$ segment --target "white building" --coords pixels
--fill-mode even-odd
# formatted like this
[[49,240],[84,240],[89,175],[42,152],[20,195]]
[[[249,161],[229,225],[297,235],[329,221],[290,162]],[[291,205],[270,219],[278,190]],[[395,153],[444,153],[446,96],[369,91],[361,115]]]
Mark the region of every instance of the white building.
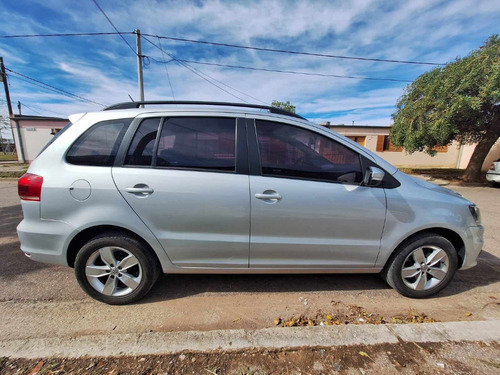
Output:
[[49,142],[51,138],[70,121],[63,118],[26,115],[12,115],[10,121],[16,146],[18,159],[20,163],[24,162],[28,163],[34,160],[43,147]]

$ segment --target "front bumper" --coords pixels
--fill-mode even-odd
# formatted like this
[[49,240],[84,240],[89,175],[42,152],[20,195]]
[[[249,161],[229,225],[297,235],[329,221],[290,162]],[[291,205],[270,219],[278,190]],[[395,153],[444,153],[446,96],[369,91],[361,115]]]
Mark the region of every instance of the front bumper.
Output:
[[482,249],[484,242],[483,238],[484,232],[484,226],[480,225],[478,226],[470,227],[466,230],[466,234],[464,243],[465,247],[465,251],[463,255],[464,260],[462,265],[459,269],[464,270],[469,269],[477,265],[477,258]]

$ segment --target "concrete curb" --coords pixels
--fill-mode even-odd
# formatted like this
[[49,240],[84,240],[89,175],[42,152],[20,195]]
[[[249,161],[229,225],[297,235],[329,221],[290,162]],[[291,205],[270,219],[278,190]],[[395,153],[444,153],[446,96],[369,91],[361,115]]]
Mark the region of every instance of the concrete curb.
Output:
[[456,322],[442,323],[369,325],[323,326],[310,327],[272,328],[256,330],[227,330],[147,333],[83,336],[72,338],[62,337],[39,338],[20,340],[0,341],[0,357],[23,358],[58,357],[74,358],[83,356],[98,357],[129,355],[172,354],[186,350],[200,352],[216,350],[272,349],[322,346],[326,347],[350,345],[371,345],[387,343],[397,343],[401,341],[418,342],[481,341],[493,341],[500,342],[500,320],[490,321]]

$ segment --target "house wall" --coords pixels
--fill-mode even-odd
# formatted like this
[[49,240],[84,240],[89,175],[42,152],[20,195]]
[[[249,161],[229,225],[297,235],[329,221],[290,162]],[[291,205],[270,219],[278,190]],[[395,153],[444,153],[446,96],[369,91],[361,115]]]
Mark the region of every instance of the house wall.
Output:
[[[500,138],[492,148],[485,159],[482,168],[483,172],[484,171],[488,170],[492,162],[496,160],[500,159]],[[475,150],[476,145],[464,145],[464,149],[459,168],[465,169],[467,166],[474,150]]]
[[[417,152],[410,154],[405,151],[377,151],[377,138],[381,135],[389,135],[390,127],[373,127],[351,126],[330,126],[331,129],[345,136],[365,136],[365,147],[374,152],[395,166],[402,168],[408,167],[415,168],[466,168],[476,145],[461,145],[455,141],[448,147],[447,152],[437,152],[435,156],[431,156],[424,152]],[[492,149],[485,160],[482,168],[485,172],[490,166],[492,161],[500,158],[500,141],[498,141]]]
[[[61,129],[67,122],[66,120],[62,121],[57,121],[29,120],[17,119],[20,129],[22,145],[24,153],[25,161],[29,163],[34,160],[43,147],[51,140],[53,136],[51,133],[51,129]],[[16,145],[19,145],[18,133],[16,127],[16,123],[11,119],[11,125],[13,128],[14,138]],[[19,148],[17,153],[19,162],[22,162],[21,151],[20,153]]]

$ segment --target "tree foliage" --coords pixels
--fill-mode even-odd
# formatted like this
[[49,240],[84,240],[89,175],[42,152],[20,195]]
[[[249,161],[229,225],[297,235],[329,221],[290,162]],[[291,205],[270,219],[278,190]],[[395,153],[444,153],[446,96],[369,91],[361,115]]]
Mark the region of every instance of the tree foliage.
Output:
[[435,146],[447,145],[454,140],[467,144],[478,143],[466,172],[466,179],[477,180],[480,176],[481,166],[491,147],[500,136],[500,39],[496,34],[487,40],[484,46],[472,52],[467,56],[441,67],[436,68],[423,74],[407,87],[397,103],[397,110],[393,115],[394,125],[391,130],[391,140],[395,145],[404,147],[408,152],[425,151],[433,155]]
[[296,107],[289,102],[290,101],[285,102],[277,101],[278,100],[273,100],[271,104],[272,107],[280,108],[286,110],[290,112],[296,113]]

